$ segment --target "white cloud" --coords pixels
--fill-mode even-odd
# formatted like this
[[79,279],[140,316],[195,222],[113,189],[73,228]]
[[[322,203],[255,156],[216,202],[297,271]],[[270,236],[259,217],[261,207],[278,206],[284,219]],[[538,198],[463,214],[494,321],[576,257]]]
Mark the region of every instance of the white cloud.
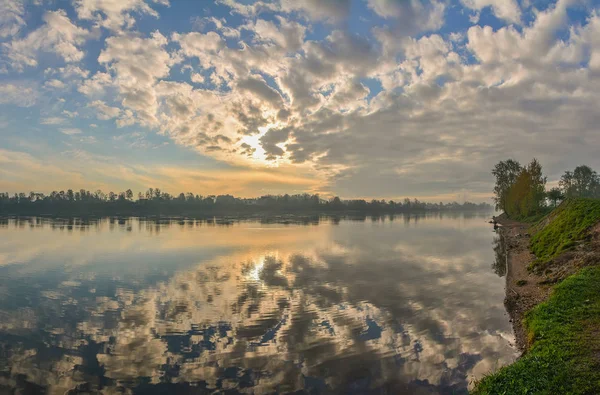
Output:
[[70,118],[74,118],[78,116],[79,115],[77,111],[72,111],[64,110],[63,109],[62,114],[65,115]]
[[40,28],[31,32],[23,39],[14,39],[10,42],[3,44],[8,59],[14,69],[21,70],[25,67],[34,67],[38,65],[37,57],[39,52],[50,52],[54,53],[60,57],[66,62],[76,62],[82,60],[85,54],[81,47],[90,36],[90,32],[73,24],[69,19],[65,11],[60,10],[46,12],[43,17],[44,23]]
[[63,124],[67,121],[63,118],[59,117],[47,117],[49,118],[45,118],[41,119],[41,124],[48,125],[58,125]]
[[46,87],[56,89],[63,89],[67,86],[66,85],[64,82],[57,79],[50,79],[52,80],[47,80],[44,85]]
[[467,7],[478,12],[487,7],[491,7],[494,14],[497,18],[505,20],[512,23],[521,23],[521,10],[516,0],[461,0],[462,4]]
[[79,92],[91,98],[94,97],[102,97],[106,93],[106,89],[112,86],[113,80],[110,74],[102,72],[98,72],[91,78],[87,79],[82,82],[78,89]]
[[156,31],[148,38],[141,38],[136,36],[126,35],[110,37],[106,40],[106,47],[101,53],[98,59],[98,63],[106,65],[115,76],[114,83],[117,88],[124,107],[131,109],[142,124],[147,125],[158,125],[158,119],[156,118],[158,106],[157,98],[154,89],[154,85],[158,79],[167,77],[170,72],[170,67],[176,63],[177,59],[172,57],[164,48],[168,42],[166,37]]
[[32,107],[36,102],[39,95],[37,90],[31,83],[12,83],[0,83],[0,104],[13,104],[22,107]]
[[296,22],[292,22],[282,17],[278,18],[279,26],[273,22],[260,19],[253,23],[247,25],[243,28],[254,33],[255,38],[255,42],[273,44],[279,47],[285,51],[296,51],[301,48],[305,38],[306,27]]
[[92,107],[97,111],[97,115],[98,119],[105,120],[116,118],[121,114],[121,110],[118,108],[109,106],[105,103],[99,100],[97,100],[88,104],[88,107]]
[[278,10],[280,8],[278,3],[274,2],[260,1],[256,1],[252,3],[245,4],[241,3],[236,0],[216,0],[216,4],[221,4],[227,6],[231,8],[231,12],[242,15],[248,17],[255,16],[261,13],[261,12],[274,11]]
[[[95,21],[97,25],[110,30],[119,31],[124,28],[128,29],[134,26],[135,20],[132,13],[145,14],[158,18],[159,14],[147,4],[146,0],[75,0],[74,5],[79,19]],[[169,4],[168,0],[155,0],[152,2],[168,6]]]
[[62,134],[69,135],[69,136],[82,134],[82,132],[80,129],[76,128],[63,128],[61,129],[60,130]]
[[[317,2],[256,2],[249,4],[224,0],[243,21],[233,29],[224,18],[206,17],[196,24],[195,32],[113,33],[104,41],[93,75],[76,63],[45,70],[43,87],[74,88],[83,95],[83,103],[68,97],[65,103],[53,103],[55,113],[70,117],[93,112],[98,119],[113,121],[119,127],[134,125],[147,127],[199,152],[236,165],[297,167],[329,180],[328,188],[348,196],[365,196],[365,191],[379,196],[453,194],[457,185],[481,195],[489,190],[489,167],[506,155],[527,159],[534,154],[547,164],[550,174],[559,166],[559,156],[594,158],[593,147],[598,146],[596,108],[600,100],[600,16],[587,8],[588,18],[583,26],[569,26],[567,9],[577,2],[561,0],[541,12],[533,11],[531,23],[515,27],[522,16],[511,8],[512,2],[464,1],[477,13],[489,5],[497,17],[516,24],[500,27],[476,26],[444,35],[425,32],[443,27],[446,1],[418,1],[369,0],[368,7],[387,23],[372,30],[372,35],[360,35],[344,27],[324,25],[327,33],[322,36],[304,17],[338,23],[346,14],[345,2],[323,4],[322,9],[312,8]],[[93,19],[113,30],[124,30],[132,25],[127,19],[136,13],[153,14],[129,2],[109,16],[99,8],[113,6],[113,2],[87,2]],[[1,86],[7,94],[1,100],[28,107],[38,98],[34,85],[13,82]],[[13,52],[26,55],[20,65],[37,61],[38,51],[55,52],[53,45],[41,43],[35,50]],[[40,35],[37,30],[50,29],[49,22],[25,37]],[[23,99],[22,86],[30,89],[30,99]],[[68,37],[87,37],[85,30]],[[508,141],[521,141],[517,148]],[[42,89],[48,97],[55,93]],[[277,15],[263,15],[267,10]]]
[[25,22],[23,18],[24,14],[24,5],[22,0],[0,0],[0,38],[3,38],[15,36],[25,26]]

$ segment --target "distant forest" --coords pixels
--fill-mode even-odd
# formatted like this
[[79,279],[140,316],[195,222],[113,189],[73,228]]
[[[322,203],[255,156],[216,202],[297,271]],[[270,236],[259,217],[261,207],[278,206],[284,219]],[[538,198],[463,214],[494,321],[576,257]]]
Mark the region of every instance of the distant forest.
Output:
[[48,195],[33,192],[16,194],[0,193],[0,215],[61,215],[66,216],[113,215],[148,216],[158,215],[189,216],[220,216],[270,214],[274,215],[285,214],[305,215],[326,214],[361,213],[370,214],[457,211],[488,211],[492,209],[491,205],[484,203],[479,204],[468,202],[462,203],[428,203],[417,200],[405,199],[401,202],[381,200],[343,200],[338,197],[323,199],[317,194],[275,195],[268,195],[255,198],[237,198],[230,195],[218,195],[202,196],[191,193],[181,193],[177,196],[166,193],[157,188],[150,188],[144,193],[138,193],[136,200],[131,189],[118,193],[111,192],[107,194],[101,191],[91,192],[86,190],[53,192]]

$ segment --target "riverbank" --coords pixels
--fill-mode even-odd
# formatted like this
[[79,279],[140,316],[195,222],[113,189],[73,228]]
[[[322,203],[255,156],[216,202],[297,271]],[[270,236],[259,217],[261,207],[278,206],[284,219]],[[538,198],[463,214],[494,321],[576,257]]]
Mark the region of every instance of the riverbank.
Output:
[[528,232],[529,224],[511,220],[501,216],[497,221],[499,225],[498,232],[503,239],[503,243],[506,247],[506,290],[505,305],[511,319],[515,335],[516,344],[521,353],[527,350],[527,334],[523,322],[526,313],[539,304],[547,299],[551,291],[551,285],[544,283],[545,278],[529,271],[528,266],[535,261],[535,256],[530,252],[529,245],[531,237]]
[[566,202],[535,225],[510,220],[503,216],[497,218],[499,233],[506,248],[506,261],[507,267],[505,304],[513,324],[517,346],[524,353],[515,363],[487,376],[476,385],[473,394],[541,393],[546,394],[600,394],[600,200],[580,199]]

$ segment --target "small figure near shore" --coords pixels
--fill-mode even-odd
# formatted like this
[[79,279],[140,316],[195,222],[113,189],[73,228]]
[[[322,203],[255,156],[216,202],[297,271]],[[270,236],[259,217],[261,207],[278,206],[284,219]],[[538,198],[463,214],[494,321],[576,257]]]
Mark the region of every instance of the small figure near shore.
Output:
[[495,231],[499,226],[495,216],[492,216],[492,220],[488,223],[492,223],[494,226]]

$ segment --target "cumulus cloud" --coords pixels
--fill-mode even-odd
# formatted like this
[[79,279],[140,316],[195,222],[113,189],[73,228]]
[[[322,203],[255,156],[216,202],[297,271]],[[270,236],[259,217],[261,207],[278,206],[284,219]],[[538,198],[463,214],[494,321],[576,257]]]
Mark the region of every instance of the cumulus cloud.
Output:
[[305,13],[310,19],[319,20],[325,19],[334,21],[338,21],[348,16],[351,6],[351,0],[281,0],[281,9],[285,12],[298,12]]
[[39,93],[33,84],[29,83],[12,83],[0,83],[0,104],[11,104],[23,107],[30,107],[34,105],[38,99]]
[[512,23],[520,23],[521,19],[521,10],[519,5],[516,0],[461,0],[462,4],[472,10],[480,11],[486,7],[490,7],[497,18],[505,20]]
[[91,107],[97,110],[97,117],[102,120],[108,120],[113,118],[117,118],[121,112],[120,108],[108,106],[107,104],[100,100],[96,100],[88,104],[88,107]]
[[[133,27],[135,23],[134,13],[145,14],[158,18],[159,14],[150,6],[146,0],[75,0],[74,5],[79,19],[88,20],[93,20],[97,25],[105,28],[111,30],[119,31],[124,28],[128,29]],[[169,0],[154,0],[151,2],[169,6]]]
[[424,31],[430,31],[440,29],[444,23],[445,3],[441,1],[433,0],[408,0],[404,1],[392,0],[367,0],[369,7],[378,15],[394,22],[397,31],[407,34],[412,34]]
[[24,5],[22,0],[0,0],[0,39],[8,37],[14,36],[25,26],[25,22],[23,18],[24,14]]
[[[206,15],[192,20],[195,30],[132,32],[130,18],[157,13],[148,2],[130,1],[120,4],[92,0],[76,2],[82,17],[112,30],[102,42],[97,66],[88,70],[75,61],[83,56],[83,43],[92,34],[69,21],[63,11],[47,11],[43,25],[4,45],[5,54],[19,68],[37,64],[41,52],[57,53],[64,64],[45,69],[42,93],[49,95],[72,91],[81,97],[66,109],[57,103],[57,116],[75,112],[114,122],[117,127],[140,125],[216,159],[240,166],[297,166],[329,181],[323,188],[350,196],[379,195],[451,195],[459,186],[479,196],[489,190],[488,168],[504,156],[535,155],[547,165],[550,174],[573,165],[563,154],[572,151],[593,159],[590,147],[597,143],[595,108],[600,67],[600,18],[597,10],[575,0],[558,0],[542,11],[522,8],[514,1],[463,0],[467,12],[480,12],[488,6],[504,26],[452,26],[453,33],[442,33],[447,2],[432,0],[369,0],[365,3],[372,17],[385,22],[360,33],[336,24],[347,16],[351,3],[344,1],[318,2],[259,1],[251,3],[222,0],[240,23],[232,24],[225,17]],[[19,83],[5,83],[2,88],[10,94],[2,101],[31,106],[38,96],[31,84],[29,99],[16,96]],[[585,23],[573,24],[569,10],[573,6],[586,14]],[[507,140],[521,140],[519,147],[510,147]]]
[[248,76],[250,77],[238,80],[237,85],[238,89],[249,92],[274,106],[282,105],[282,99],[279,93],[274,89],[268,86],[263,78],[252,76]]
[[41,27],[31,32],[25,37],[21,39],[12,39],[14,40],[2,45],[13,68],[18,70],[22,70],[26,67],[34,67],[38,65],[38,54],[41,52],[51,52],[62,58],[66,62],[77,62],[83,59],[85,54],[81,47],[90,36],[90,32],[73,24],[64,10],[46,12],[43,17],[44,23]]
[[106,66],[115,76],[115,83],[124,107],[133,111],[136,118],[144,125],[156,125],[158,121],[156,112],[158,104],[154,87],[157,79],[167,77],[170,72],[170,68],[176,61],[164,48],[167,44],[167,38],[157,31],[148,38],[126,35],[110,37],[106,40],[106,47],[100,54],[98,62]]

